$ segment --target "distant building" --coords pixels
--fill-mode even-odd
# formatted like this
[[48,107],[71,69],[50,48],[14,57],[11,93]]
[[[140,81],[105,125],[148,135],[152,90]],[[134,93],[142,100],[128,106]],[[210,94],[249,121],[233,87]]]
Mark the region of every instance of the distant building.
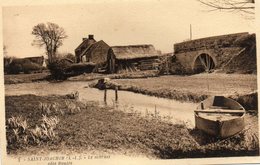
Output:
[[88,38],[83,38],[82,42],[75,50],[75,52],[77,63],[95,63],[98,68],[105,68],[107,73],[130,72],[141,70],[149,70],[158,69],[159,63],[158,57],[161,56],[161,52],[156,50],[153,45],[147,45],[149,44],[141,45],[115,46],[111,47],[102,40],[98,41],[98,42],[94,39],[94,35],[89,35]]
[[80,62],[90,62],[94,63],[99,64],[105,63],[107,61],[107,57],[108,51],[110,47],[110,46],[106,44],[103,40],[101,40],[99,41],[94,43],[87,48],[79,55],[80,59]]
[[[158,69],[160,62],[159,57],[162,56],[161,52],[156,50],[153,45],[149,44],[145,44],[147,45],[138,45],[118,46],[113,46],[109,52],[109,56],[108,60],[111,68],[110,70],[115,70],[112,72],[129,72],[141,70],[154,70]],[[111,66],[112,65],[110,64],[114,65],[116,66]]]
[[82,38],[82,43],[75,49],[76,61],[77,63],[82,62],[83,62],[82,56],[84,55],[83,52],[85,52],[92,44],[96,43],[96,40],[94,39],[94,35],[89,35],[88,38]]

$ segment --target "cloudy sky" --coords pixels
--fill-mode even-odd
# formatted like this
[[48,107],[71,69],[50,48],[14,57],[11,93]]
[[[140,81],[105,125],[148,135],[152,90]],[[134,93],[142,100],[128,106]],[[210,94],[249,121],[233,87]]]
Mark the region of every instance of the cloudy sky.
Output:
[[90,34],[94,34],[96,40],[103,40],[111,46],[120,45],[145,44],[153,44],[155,48],[164,52],[172,52],[174,43],[180,42],[189,39],[190,27],[190,23],[192,26],[193,39],[210,36],[241,32],[247,31],[251,33],[255,32],[254,19],[246,19],[238,13],[224,12],[214,11],[216,12],[206,12],[210,9],[195,0],[188,0],[184,1],[176,0],[144,0],[122,1],[118,0],[104,1],[91,1],[80,4],[36,5],[25,5],[21,4],[17,6],[5,6],[2,11],[3,17],[3,42],[7,47],[8,56],[24,57],[31,56],[37,56],[44,55],[45,50],[31,45],[34,37],[31,33],[33,27],[39,23],[53,22],[64,28],[68,36],[63,45],[58,51],[64,53],[69,52],[74,53],[74,49],[81,43],[83,37],[87,37]]

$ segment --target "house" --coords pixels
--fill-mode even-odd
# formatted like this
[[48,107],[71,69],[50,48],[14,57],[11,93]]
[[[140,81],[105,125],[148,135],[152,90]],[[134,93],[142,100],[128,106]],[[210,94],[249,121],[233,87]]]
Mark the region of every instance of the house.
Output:
[[80,62],[86,62],[84,63],[90,62],[98,64],[106,63],[107,59],[108,49],[109,51],[110,46],[107,44],[102,40],[99,41],[92,44],[82,52],[81,53],[79,56],[80,58]]
[[87,49],[94,43],[96,43],[96,40],[94,39],[94,35],[89,35],[88,38],[84,38],[82,39],[82,43],[75,49],[76,61],[77,63],[82,62],[82,56],[81,56],[83,52]]
[[110,48],[111,47],[102,40],[98,41],[98,42],[94,39],[94,35],[89,35],[89,37],[87,38],[83,38],[83,40],[82,42],[75,50],[76,57],[77,63],[90,63],[95,64],[97,68],[95,69],[98,69],[106,67],[107,63],[107,60],[108,52]]

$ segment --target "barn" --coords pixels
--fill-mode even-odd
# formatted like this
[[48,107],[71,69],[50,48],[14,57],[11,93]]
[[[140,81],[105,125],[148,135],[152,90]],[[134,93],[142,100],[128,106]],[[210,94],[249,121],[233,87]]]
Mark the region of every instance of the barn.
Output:
[[150,44],[146,44],[142,45],[138,45],[118,46],[114,46],[109,50],[108,59],[108,72],[111,73],[115,73],[115,72],[119,73],[126,72],[130,72],[146,70],[150,70],[159,69],[160,61],[159,57],[162,56],[161,52],[157,50],[156,50],[154,46]]

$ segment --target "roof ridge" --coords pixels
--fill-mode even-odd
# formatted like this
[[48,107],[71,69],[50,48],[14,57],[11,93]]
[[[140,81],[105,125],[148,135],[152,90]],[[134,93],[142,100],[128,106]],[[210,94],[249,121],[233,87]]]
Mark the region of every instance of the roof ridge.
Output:
[[[79,49],[85,42],[89,42],[91,40],[88,38],[84,40],[81,42],[81,43],[75,50]],[[93,40],[94,40],[95,43],[98,42],[94,39],[90,39]]]
[[111,48],[116,47],[135,47],[148,46],[153,46],[154,48],[153,44],[137,44],[135,45],[121,45],[115,46],[111,46]]

